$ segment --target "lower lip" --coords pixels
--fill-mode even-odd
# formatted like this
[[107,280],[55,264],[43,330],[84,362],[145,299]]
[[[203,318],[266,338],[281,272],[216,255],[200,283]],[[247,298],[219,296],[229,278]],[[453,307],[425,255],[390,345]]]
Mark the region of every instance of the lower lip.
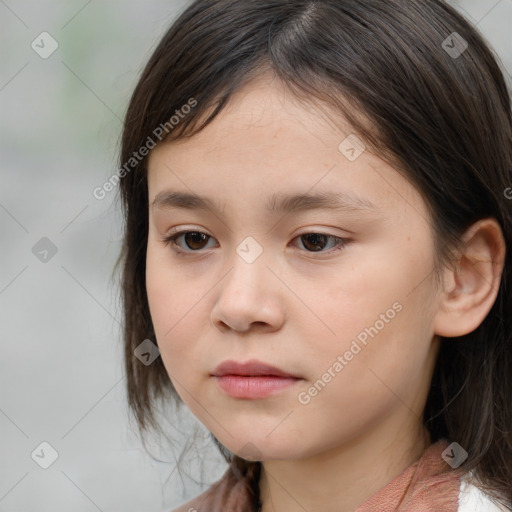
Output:
[[264,376],[254,376],[250,377],[235,375],[215,376],[220,387],[230,396],[236,398],[244,398],[253,399],[264,398],[276,394],[297,383],[301,379],[290,377]]

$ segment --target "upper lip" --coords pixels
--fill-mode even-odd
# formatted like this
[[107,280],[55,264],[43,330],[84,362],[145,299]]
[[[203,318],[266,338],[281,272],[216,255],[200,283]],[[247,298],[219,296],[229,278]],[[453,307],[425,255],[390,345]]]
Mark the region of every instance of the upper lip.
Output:
[[227,360],[218,365],[215,369],[213,373],[214,376],[234,375],[251,376],[261,376],[265,375],[283,377],[289,377],[298,378],[298,377],[282,370],[276,367],[257,360],[251,360],[244,363],[231,360]]

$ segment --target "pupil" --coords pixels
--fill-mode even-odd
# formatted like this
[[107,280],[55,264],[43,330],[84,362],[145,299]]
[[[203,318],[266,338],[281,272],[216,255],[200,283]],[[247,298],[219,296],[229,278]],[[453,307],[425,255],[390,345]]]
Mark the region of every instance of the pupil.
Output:
[[[202,248],[200,247],[194,247],[193,244],[197,243],[201,244],[201,238],[204,241],[207,236],[205,234],[197,232],[191,232],[185,235],[185,239],[186,243],[189,248],[193,249]],[[190,238],[194,239],[195,237],[195,241],[196,242],[192,241],[192,245],[188,242]],[[200,239],[198,243],[197,241],[198,237]]]
[[[307,234],[309,235],[304,235],[303,238],[307,240],[313,240],[313,245],[315,245],[319,244],[323,246],[326,238],[327,238],[327,236],[322,234]],[[307,249],[309,247],[307,247],[308,243],[304,244]]]

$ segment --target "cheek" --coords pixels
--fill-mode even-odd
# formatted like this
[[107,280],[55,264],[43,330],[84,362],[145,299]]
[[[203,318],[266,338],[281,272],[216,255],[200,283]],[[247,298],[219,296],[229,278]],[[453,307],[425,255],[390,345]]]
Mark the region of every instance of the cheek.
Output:
[[[392,395],[392,390],[399,394],[423,380],[432,340],[432,287],[425,278],[432,263],[422,254],[412,262],[407,254],[392,256],[388,254],[380,260],[356,267],[336,283],[326,287],[327,291],[324,298],[315,302],[315,311],[327,326],[318,325],[322,336],[313,336],[312,332],[303,339],[308,343],[306,359],[312,362],[317,374],[310,376],[313,380],[319,379],[330,368],[336,375],[329,387],[357,406],[358,401],[373,401],[374,396]],[[332,368],[339,356],[343,358],[342,369]],[[416,285],[424,279],[420,287]]]
[[[172,271],[168,261],[162,255],[163,251],[154,248],[149,243],[146,264],[146,289],[151,317],[162,356],[165,362],[166,353],[170,347],[168,341],[174,337],[179,325],[179,320],[186,314],[186,296],[183,296],[183,284],[179,282],[179,277]],[[172,343],[172,347],[177,346]]]
[[[186,276],[170,264],[167,257],[159,253],[164,251],[155,250],[148,247],[148,253],[146,263],[146,289],[151,317],[163,363],[170,375],[180,376],[187,368],[192,368],[200,361],[201,349],[201,340],[205,338],[205,329],[210,328],[210,321],[207,312],[207,298],[205,294],[209,287],[196,286],[190,276]],[[193,372],[187,371],[187,375],[192,376]]]
[[163,327],[163,321],[166,316],[164,311],[173,311],[175,306],[172,302],[174,294],[169,293],[168,279],[166,266],[158,253],[150,243],[147,248],[146,269],[146,291],[152,320],[156,332],[161,331]]
[[[399,411],[407,417],[421,414],[418,398],[422,393],[429,376],[427,337],[411,312],[405,307],[376,334],[368,335],[366,344],[360,342],[356,336],[342,336],[336,341],[324,336],[317,349],[303,355],[312,363],[308,381],[302,389],[302,397],[295,397],[298,410],[303,416],[304,425],[311,425],[311,418],[329,417],[325,422],[316,422],[316,438],[322,442],[336,442],[339,436],[351,436],[394,411]],[[366,330],[357,328],[356,334]]]
[[171,259],[170,249],[160,245],[152,239],[150,233],[150,240],[147,247],[146,268],[146,290],[154,327],[165,333],[186,313],[186,308],[195,288],[189,279],[185,278]]

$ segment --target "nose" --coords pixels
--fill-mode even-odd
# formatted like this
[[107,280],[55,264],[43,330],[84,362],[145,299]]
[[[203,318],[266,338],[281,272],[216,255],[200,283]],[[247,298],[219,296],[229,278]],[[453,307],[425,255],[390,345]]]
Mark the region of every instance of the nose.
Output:
[[286,288],[276,276],[277,272],[272,264],[266,256],[265,251],[254,261],[245,258],[234,251],[233,257],[228,258],[229,271],[215,289],[217,293],[214,306],[211,313],[211,321],[216,328],[225,331],[230,329],[241,332],[247,332],[253,329],[257,329],[261,331],[274,331],[281,327],[285,318],[285,309],[284,305]]

